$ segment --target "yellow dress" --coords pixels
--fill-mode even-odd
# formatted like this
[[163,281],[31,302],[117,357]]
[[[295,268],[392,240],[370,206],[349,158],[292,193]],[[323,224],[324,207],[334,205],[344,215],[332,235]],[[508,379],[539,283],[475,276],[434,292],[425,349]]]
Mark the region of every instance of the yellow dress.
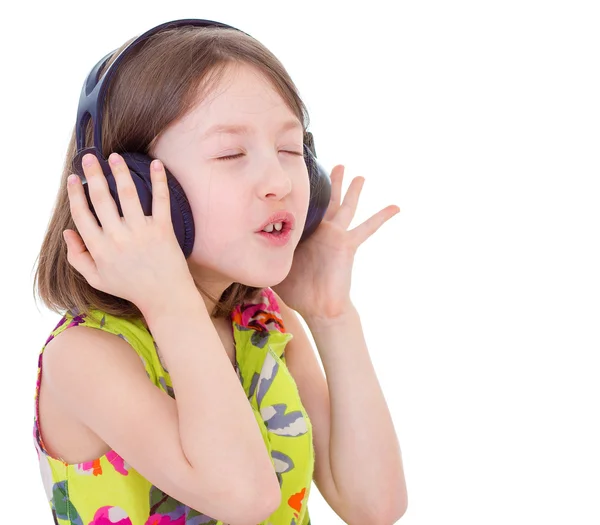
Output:
[[[227,525],[202,513],[202,509],[194,509],[181,503],[154,486],[137,472],[114,449],[101,457],[84,463],[70,464],[51,456],[45,448],[39,422],[39,390],[42,378],[43,350],[50,340],[69,327],[83,325],[107,331],[119,336],[132,346],[143,362],[149,379],[158,387],[174,398],[173,386],[168,372],[161,361],[152,335],[140,320],[125,320],[94,309],[89,315],[75,315],[68,311],[52,332],[39,353],[37,384],[35,392],[34,439],[43,483],[55,524],[64,525]],[[282,498],[279,508],[259,525],[311,525],[307,504],[313,475],[314,457],[311,422],[302,404],[296,384],[286,365],[284,351],[293,334],[286,333],[277,302],[271,289],[265,288],[257,301],[236,306],[231,316],[236,352],[236,371],[257,420],[280,485]]]

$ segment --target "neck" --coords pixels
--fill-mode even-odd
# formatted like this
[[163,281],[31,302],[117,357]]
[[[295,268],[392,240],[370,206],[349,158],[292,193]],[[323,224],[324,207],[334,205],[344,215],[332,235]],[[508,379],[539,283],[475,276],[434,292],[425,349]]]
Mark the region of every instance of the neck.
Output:
[[233,282],[232,280],[224,279],[223,275],[209,269],[197,265],[188,260],[188,265],[195,284],[197,289],[205,303],[209,313],[213,311],[215,304],[219,300],[223,293]]

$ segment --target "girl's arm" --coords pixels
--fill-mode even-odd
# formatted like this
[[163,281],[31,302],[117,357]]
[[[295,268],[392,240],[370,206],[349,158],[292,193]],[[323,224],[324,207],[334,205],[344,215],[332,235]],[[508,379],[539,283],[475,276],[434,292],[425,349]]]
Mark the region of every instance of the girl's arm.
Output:
[[313,424],[313,437],[316,458],[314,480],[320,492],[335,512],[348,523],[393,524],[404,514],[407,506],[407,494],[400,448],[391,417],[368,352],[358,312],[352,309],[334,321],[319,319],[306,319],[321,358],[326,377],[321,370],[311,343],[295,313],[278,298],[286,329],[295,336],[287,345],[285,354],[288,367],[296,382],[304,405]]

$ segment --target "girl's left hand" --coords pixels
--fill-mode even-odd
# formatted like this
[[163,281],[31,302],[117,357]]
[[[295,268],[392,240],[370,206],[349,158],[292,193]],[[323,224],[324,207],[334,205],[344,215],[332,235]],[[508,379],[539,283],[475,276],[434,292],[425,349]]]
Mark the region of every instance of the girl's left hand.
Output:
[[364,182],[364,177],[354,177],[340,205],[341,191],[344,170],[344,166],[338,165],[333,168],[331,175],[331,198],[324,218],[313,234],[296,248],[290,272],[282,282],[272,288],[282,299],[286,305],[295,310],[305,319],[311,317],[323,320],[331,320],[347,312],[352,306],[350,299],[351,274],[354,256],[359,246],[379,229],[383,224],[400,211],[399,206],[389,205],[352,230],[347,230],[355,214],[359,198]]

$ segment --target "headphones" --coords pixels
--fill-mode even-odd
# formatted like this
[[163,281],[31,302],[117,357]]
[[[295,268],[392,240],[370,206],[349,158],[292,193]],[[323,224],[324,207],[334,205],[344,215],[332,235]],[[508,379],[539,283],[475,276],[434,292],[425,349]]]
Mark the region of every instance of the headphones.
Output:
[[[89,207],[100,225],[91,201],[81,162],[84,155],[90,152],[96,156],[106,177],[110,192],[117,205],[120,216],[123,216],[115,180],[107,161],[102,155],[102,118],[104,101],[109,83],[123,59],[136,46],[161,30],[184,26],[217,27],[240,30],[231,26],[210,20],[194,19],[182,19],[161,24],[147,31],[137,38],[120,53],[99,79],[99,72],[116,50],[103,57],[92,69],[85,80],[80,97],[75,128],[77,152],[72,162],[72,171],[78,175],[82,181]],[[310,184],[310,195],[307,216],[300,243],[309,237],[316,229],[322,220],[327,209],[331,193],[331,183],[327,172],[317,160],[312,134],[306,131],[303,142],[304,159],[307,166]],[[194,221],[189,203],[181,186],[165,166],[170,196],[171,216],[176,237],[186,258],[191,254],[195,237]],[[150,164],[153,159],[141,152],[122,152],[121,154],[129,169],[145,215],[151,215],[152,199]],[[91,118],[93,125],[94,146],[85,148],[85,130]]]

